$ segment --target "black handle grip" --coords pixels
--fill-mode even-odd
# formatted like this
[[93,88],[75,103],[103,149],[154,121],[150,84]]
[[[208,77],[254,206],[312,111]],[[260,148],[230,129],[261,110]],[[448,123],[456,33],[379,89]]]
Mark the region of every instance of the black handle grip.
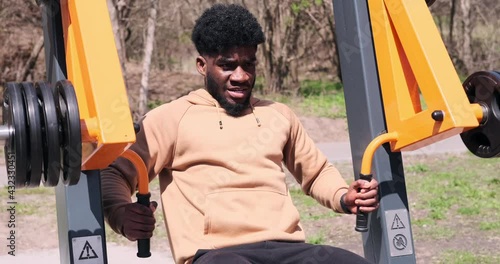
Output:
[[[359,205],[357,208],[356,221],[356,223],[355,230],[359,232],[367,232],[368,230],[368,213],[362,212],[360,210]],[[360,174],[360,179],[368,181],[371,181],[372,177],[372,175],[371,174],[367,175],[363,174]],[[358,192],[360,191],[359,189]]]
[[[137,243],[138,248],[137,257],[142,258],[147,258],[151,256],[150,247],[150,239],[139,239],[138,238]],[[149,207],[151,194],[150,193],[146,194],[142,194],[138,193],[136,195],[137,199],[137,203]]]

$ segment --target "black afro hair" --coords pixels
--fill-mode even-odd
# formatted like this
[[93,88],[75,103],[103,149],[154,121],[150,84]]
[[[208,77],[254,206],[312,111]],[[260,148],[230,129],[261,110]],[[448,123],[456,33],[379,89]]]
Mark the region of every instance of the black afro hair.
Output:
[[264,42],[265,38],[260,25],[257,20],[248,10],[241,6],[233,4],[226,5],[222,4],[217,4],[204,11],[204,12],[196,21],[192,34],[192,40],[198,52],[202,55],[206,54],[209,55],[219,54],[233,47],[242,46],[256,46]]

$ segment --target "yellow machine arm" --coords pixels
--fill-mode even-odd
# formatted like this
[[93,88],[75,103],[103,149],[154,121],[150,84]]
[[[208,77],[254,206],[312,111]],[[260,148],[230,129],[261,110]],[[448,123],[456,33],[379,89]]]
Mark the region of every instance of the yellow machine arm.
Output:
[[108,11],[106,1],[98,0],[62,0],[61,4],[67,66],[67,74],[75,89],[79,104],[82,132],[82,170],[102,169],[107,166],[124,152],[131,143],[135,142],[135,134],[127,95]]
[[[387,131],[373,140],[367,147],[363,155],[360,175],[361,179],[371,180],[372,175],[371,170],[374,153],[378,147],[385,143],[390,143],[391,151],[414,150],[479,127],[487,118],[491,111],[488,103],[472,102],[469,93],[474,93],[473,89],[466,94],[427,5],[425,1],[405,0],[368,0],[368,6],[385,117]],[[363,232],[367,231],[367,216],[363,213],[358,213],[356,230]],[[495,85],[493,81],[491,86]]]

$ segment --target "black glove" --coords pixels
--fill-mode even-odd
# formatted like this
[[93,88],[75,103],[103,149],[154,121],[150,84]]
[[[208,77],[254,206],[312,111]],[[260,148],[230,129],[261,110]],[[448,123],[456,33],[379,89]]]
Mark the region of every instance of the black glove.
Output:
[[152,237],[155,226],[156,221],[154,217],[154,212],[158,205],[156,201],[152,201],[149,207],[136,203],[131,203],[127,205],[122,208],[123,211],[121,216],[122,220],[122,225],[121,232],[125,237],[131,241],[135,241],[138,239],[147,239]]

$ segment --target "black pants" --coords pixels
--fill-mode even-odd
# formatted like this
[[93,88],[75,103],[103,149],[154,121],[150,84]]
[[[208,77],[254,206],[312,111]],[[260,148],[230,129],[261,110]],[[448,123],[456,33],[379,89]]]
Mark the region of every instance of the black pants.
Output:
[[266,241],[261,242],[230,247],[212,250],[198,250],[193,260],[193,264],[291,264],[365,264],[370,263],[365,259],[351,252],[335,247],[320,245],[315,245],[297,242]]

